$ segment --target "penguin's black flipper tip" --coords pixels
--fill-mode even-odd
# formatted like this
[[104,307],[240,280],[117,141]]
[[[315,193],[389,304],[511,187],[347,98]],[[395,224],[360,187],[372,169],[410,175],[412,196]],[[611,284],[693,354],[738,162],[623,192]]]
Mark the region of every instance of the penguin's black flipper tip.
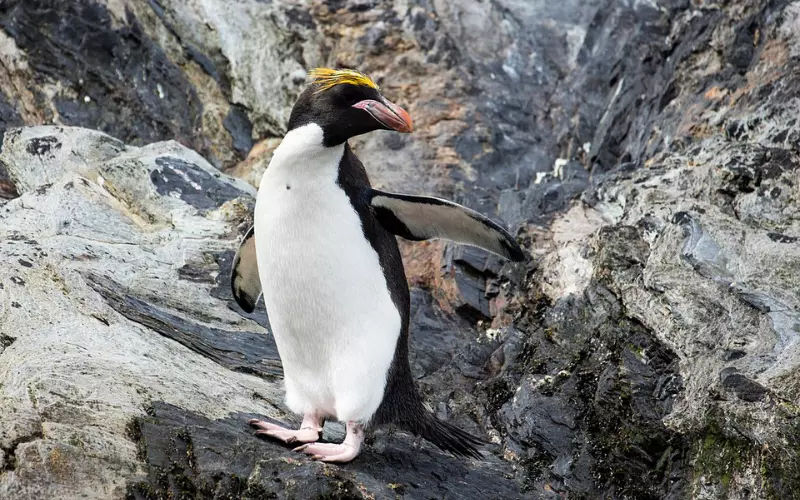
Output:
[[500,239],[500,244],[504,251],[503,256],[514,262],[520,262],[525,261],[526,257],[524,252],[521,247],[511,235],[505,232],[504,238]]
[[448,423],[439,420],[431,414],[427,414],[425,421],[420,430],[419,434],[442,450],[459,457],[479,459],[484,458],[481,448],[489,443],[474,436]]

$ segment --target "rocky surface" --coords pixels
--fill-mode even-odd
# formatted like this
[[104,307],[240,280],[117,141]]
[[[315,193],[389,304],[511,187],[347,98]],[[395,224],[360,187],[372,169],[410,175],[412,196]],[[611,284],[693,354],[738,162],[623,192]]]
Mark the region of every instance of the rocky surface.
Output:
[[[1,252],[9,265],[0,272],[0,495],[59,497],[444,498],[792,498],[800,495],[800,345],[800,201],[799,110],[800,4],[786,1],[438,1],[81,0],[69,3],[13,0],[0,3],[0,128],[47,123],[96,128],[120,139],[76,129],[21,129],[5,133],[0,154]],[[302,87],[305,68],[342,65],[364,69],[414,117],[417,131],[408,137],[378,132],[354,142],[376,185],[391,189],[444,195],[501,218],[519,235],[532,259],[512,267],[478,252],[439,243],[403,244],[413,295],[412,364],[424,394],[439,415],[494,443],[485,462],[454,460],[400,433],[378,432],[361,461],[342,467],[314,465],[273,444],[254,439],[240,422],[251,414],[286,420],[280,401],[280,363],[264,329],[264,310],[246,316],[231,301],[225,281],[237,234],[246,229],[254,189],[218,173],[214,166],[255,185],[279,140],[292,99]],[[334,439],[342,429],[330,425],[326,437]]]
[[[0,157],[22,195],[0,207],[0,249],[5,263],[0,279],[3,309],[2,326],[0,425],[0,498],[132,497],[137,498],[224,496],[311,498],[320,495],[393,497],[396,490],[413,499],[429,495],[466,497],[479,485],[505,499],[521,496],[509,464],[496,458],[474,463],[446,456],[406,437],[385,436],[354,465],[341,468],[312,463],[284,447],[256,438],[245,422],[256,415],[291,422],[282,406],[280,363],[273,341],[264,328],[264,310],[248,316],[234,305],[227,280],[239,224],[252,211],[253,187],[221,174],[194,152],[170,141],[136,149],[98,132],[75,128],[43,127],[7,131]],[[421,291],[415,293],[418,323],[445,324]],[[342,426],[332,425],[327,438],[341,438]],[[422,357],[420,362],[427,368],[444,361]],[[446,353],[443,345],[429,355]],[[437,329],[438,336],[457,335]]]

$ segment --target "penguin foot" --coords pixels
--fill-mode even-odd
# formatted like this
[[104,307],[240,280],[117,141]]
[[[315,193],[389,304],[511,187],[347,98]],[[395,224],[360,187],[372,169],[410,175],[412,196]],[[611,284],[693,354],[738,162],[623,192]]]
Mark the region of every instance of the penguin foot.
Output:
[[364,430],[361,424],[353,422],[347,422],[347,433],[344,442],[339,444],[327,443],[313,443],[305,444],[294,449],[294,451],[301,452],[311,456],[311,460],[318,460],[323,462],[338,463],[345,463],[351,461],[360,453],[360,449],[364,439]]
[[289,444],[298,443],[307,443],[317,441],[321,435],[318,430],[310,428],[302,428],[298,430],[291,430],[278,425],[254,419],[249,421],[250,425],[258,428],[255,435],[262,435],[274,438]]
[[294,449],[294,451],[302,452],[310,456],[311,460],[318,460],[324,462],[333,462],[344,463],[352,460],[360,453],[360,447],[356,448],[344,443],[337,444],[329,443],[309,443]]
[[254,434],[267,436],[281,441],[288,444],[299,443],[309,443],[317,441],[321,436],[323,420],[315,415],[310,415],[306,414],[299,430],[294,430],[272,423],[255,419],[248,420],[249,425],[258,429]]

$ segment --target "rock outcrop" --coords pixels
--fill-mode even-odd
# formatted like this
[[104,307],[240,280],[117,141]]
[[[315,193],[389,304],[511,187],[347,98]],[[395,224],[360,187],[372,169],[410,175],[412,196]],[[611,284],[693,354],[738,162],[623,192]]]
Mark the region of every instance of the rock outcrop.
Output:
[[[0,129],[5,130],[0,159],[0,251],[7,265],[0,273],[0,497],[253,498],[792,498],[800,495],[800,127],[798,121],[800,3],[784,1],[493,1],[87,0],[69,2],[11,0],[0,4]],[[412,365],[424,394],[440,416],[494,442],[486,462],[457,461],[401,433],[379,431],[361,460],[341,468],[311,463],[277,445],[254,438],[242,423],[251,414],[287,420],[280,402],[280,364],[266,328],[265,310],[247,316],[232,303],[225,280],[236,241],[251,217],[253,193],[309,66],[344,65],[368,71],[414,117],[417,131],[408,137],[376,132],[354,143],[378,186],[450,197],[505,220],[532,255],[526,265],[507,265],[478,251],[437,243],[403,244],[412,290]],[[12,128],[56,122],[55,128]],[[327,438],[335,438],[342,429],[329,425]]]
[[[258,415],[287,421],[282,405],[281,368],[275,347],[263,326],[267,322],[263,309],[250,316],[239,310],[230,296],[228,278],[239,225],[251,212],[253,188],[217,171],[197,154],[171,141],[136,149],[101,133],[76,128],[42,127],[7,131],[1,157],[22,196],[3,205],[0,246],[5,265],[0,276],[3,309],[2,324],[0,423],[0,498],[127,497],[131,498],[264,497],[311,498],[320,495],[392,497],[397,489],[412,497],[430,494],[470,495],[476,485],[511,499],[519,496],[519,486],[509,477],[511,466],[495,458],[473,465],[417,445],[408,438],[387,437],[354,466],[343,468],[312,463],[286,448],[255,437],[245,422]],[[421,304],[416,313],[436,315],[429,305]],[[333,424],[328,437],[339,438],[343,429]],[[414,471],[397,466],[413,459]]]

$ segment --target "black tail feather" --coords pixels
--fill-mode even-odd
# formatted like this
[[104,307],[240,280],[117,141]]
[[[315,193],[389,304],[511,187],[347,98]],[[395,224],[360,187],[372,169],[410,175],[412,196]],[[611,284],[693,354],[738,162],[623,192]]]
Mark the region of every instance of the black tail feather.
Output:
[[484,457],[479,448],[488,443],[448,423],[439,420],[433,415],[425,411],[425,417],[423,422],[419,423],[416,430],[419,435],[443,450],[457,456],[481,459]]

